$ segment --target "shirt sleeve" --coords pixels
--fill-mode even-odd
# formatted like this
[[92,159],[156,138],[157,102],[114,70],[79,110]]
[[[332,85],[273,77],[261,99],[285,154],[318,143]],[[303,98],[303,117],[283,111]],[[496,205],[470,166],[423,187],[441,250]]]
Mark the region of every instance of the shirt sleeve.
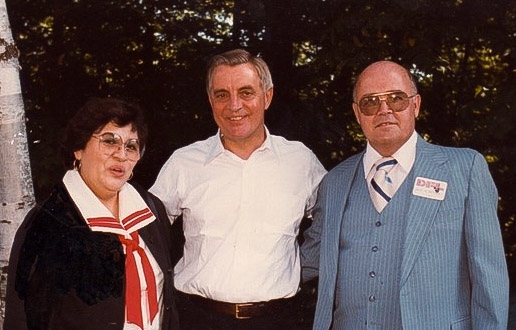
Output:
[[180,189],[184,186],[184,180],[181,180],[181,170],[179,166],[177,157],[174,153],[162,167],[153,186],[148,190],[153,194],[159,198],[163,203],[166,209],[168,218],[169,218],[172,224],[176,218],[182,214],[181,205]]
[[308,198],[305,210],[305,217],[312,218],[312,211],[315,205],[317,198],[318,188],[322,178],[326,175],[327,171],[326,170],[315,155],[311,151],[310,171],[309,180],[307,180],[309,192],[309,198]]

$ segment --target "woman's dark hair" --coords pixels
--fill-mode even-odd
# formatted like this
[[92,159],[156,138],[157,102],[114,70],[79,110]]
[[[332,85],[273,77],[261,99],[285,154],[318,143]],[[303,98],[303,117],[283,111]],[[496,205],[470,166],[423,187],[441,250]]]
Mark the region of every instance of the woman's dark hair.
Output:
[[71,119],[68,123],[65,129],[61,147],[61,155],[66,169],[73,169],[75,158],[74,152],[85,148],[92,135],[101,131],[103,127],[111,122],[117,126],[122,127],[128,125],[132,125],[132,132],[137,132],[140,145],[140,150],[144,150],[146,144],[148,132],[141,108],[139,106],[120,99],[112,98],[93,98],[86,102]]

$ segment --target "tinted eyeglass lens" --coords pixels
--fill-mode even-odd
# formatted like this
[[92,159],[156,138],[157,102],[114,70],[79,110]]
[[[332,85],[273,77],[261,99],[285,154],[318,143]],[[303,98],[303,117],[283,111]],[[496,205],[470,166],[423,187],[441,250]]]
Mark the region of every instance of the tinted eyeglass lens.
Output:
[[108,132],[99,136],[100,145],[103,151],[107,154],[112,154],[117,151],[123,146],[126,156],[130,160],[137,160],[140,158],[140,154],[139,141],[136,139],[129,139],[124,144],[122,137],[115,133]]
[[382,100],[385,100],[390,109],[396,112],[402,111],[406,109],[409,103],[409,98],[407,94],[403,92],[396,92],[387,94],[379,95],[374,95],[363,97],[359,102],[359,107],[362,112],[367,115],[373,115],[377,113],[380,107]]

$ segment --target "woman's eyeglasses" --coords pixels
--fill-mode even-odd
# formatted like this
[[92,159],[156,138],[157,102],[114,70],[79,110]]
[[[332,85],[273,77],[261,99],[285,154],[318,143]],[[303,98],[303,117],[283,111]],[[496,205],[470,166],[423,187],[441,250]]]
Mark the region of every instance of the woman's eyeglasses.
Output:
[[130,139],[124,142],[121,136],[116,133],[107,132],[97,136],[93,135],[91,136],[99,140],[100,150],[107,155],[111,155],[123,149],[128,160],[135,161],[139,160],[143,154],[143,150],[140,152],[140,144],[138,139]]

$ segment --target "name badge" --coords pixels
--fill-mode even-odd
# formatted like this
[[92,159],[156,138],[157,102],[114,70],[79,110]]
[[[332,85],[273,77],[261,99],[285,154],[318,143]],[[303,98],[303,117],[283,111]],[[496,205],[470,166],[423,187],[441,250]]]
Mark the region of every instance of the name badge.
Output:
[[413,191],[412,190],[413,195],[431,199],[438,200],[444,200],[446,194],[447,186],[446,182],[421,177],[417,177],[414,184]]

